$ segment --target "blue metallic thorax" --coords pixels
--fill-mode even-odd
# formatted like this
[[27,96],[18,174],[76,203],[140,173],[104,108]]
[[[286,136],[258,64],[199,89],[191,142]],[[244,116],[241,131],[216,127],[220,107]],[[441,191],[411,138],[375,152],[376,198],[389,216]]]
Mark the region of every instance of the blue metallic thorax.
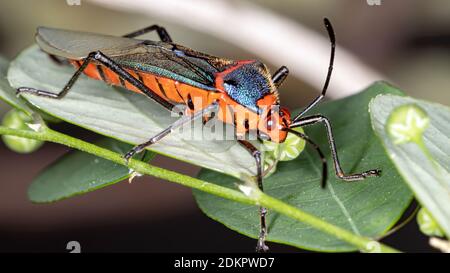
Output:
[[264,76],[258,63],[250,63],[252,64],[247,64],[229,73],[223,78],[225,91],[234,100],[240,104],[256,112],[260,111],[257,105],[257,101],[271,92],[269,80]]

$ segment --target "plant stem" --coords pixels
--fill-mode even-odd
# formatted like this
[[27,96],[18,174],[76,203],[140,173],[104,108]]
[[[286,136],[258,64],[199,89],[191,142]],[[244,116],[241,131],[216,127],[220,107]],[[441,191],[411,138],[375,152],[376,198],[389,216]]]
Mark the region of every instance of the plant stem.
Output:
[[71,147],[114,162],[118,164],[124,165],[139,173],[149,175],[203,191],[221,197],[242,203],[253,205],[260,205],[307,224],[323,232],[327,233],[355,246],[362,251],[393,252],[400,252],[395,249],[377,242],[370,238],[353,234],[353,233],[322,220],[297,208],[283,202],[261,192],[254,195],[245,195],[239,191],[185,175],[172,171],[153,166],[145,162],[134,159],[131,159],[127,165],[121,154],[116,153],[109,150],[67,135],[57,132],[44,126],[40,131],[20,130],[0,126],[0,135],[10,135],[57,143]]
[[362,251],[367,252],[372,252],[395,253],[400,251],[380,243],[379,243],[373,239],[367,237],[356,235],[344,229],[324,221],[313,215],[307,213],[297,208],[265,194],[262,194],[258,200],[261,205],[276,211],[280,213],[304,223],[306,223],[315,228],[338,238],[357,247]]

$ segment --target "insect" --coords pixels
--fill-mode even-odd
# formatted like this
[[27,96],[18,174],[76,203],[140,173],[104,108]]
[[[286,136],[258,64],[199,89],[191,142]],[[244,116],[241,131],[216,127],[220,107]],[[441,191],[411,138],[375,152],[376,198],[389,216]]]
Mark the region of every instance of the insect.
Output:
[[[303,139],[317,151],[322,163],[322,188],[327,181],[327,162],[319,146],[306,135],[296,131],[292,128],[322,123],[326,129],[336,176],[345,181],[361,180],[373,176],[379,176],[381,172],[376,169],[348,175],[343,172],[338,157],[331,125],[327,117],[320,115],[305,116],[306,113],[324,98],[332,74],[335,51],[335,35],[331,23],[325,17],[324,21],[331,43],[331,52],[328,73],[321,93],[297,115],[291,118],[289,110],[279,105],[278,89],[288,75],[288,70],[284,65],[272,75],[264,64],[256,60],[242,60],[238,61],[211,56],[174,43],[165,28],[153,25],[120,37],[40,27],[37,31],[36,40],[41,49],[55,59],[63,58],[78,69],[58,94],[29,87],[18,88],[18,94],[27,93],[61,100],[68,92],[82,73],[91,78],[104,81],[108,84],[121,86],[129,90],[145,95],[168,110],[174,109],[175,105],[186,105],[186,111],[177,121],[155,136],[150,136],[149,140],[136,146],[123,156],[127,161],[133,156],[169,134],[182,125],[199,118],[209,119],[212,112],[221,122],[235,126],[235,136],[241,136],[256,131],[258,139],[282,143],[290,132]],[[257,167],[256,178],[259,189],[263,190],[261,152],[250,142],[244,139],[238,138],[238,142],[253,156]],[[260,252],[269,250],[264,241],[267,235],[266,218],[267,209],[260,206],[260,232],[256,250]],[[135,38],[153,31],[157,33],[161,41],[142,40]]]

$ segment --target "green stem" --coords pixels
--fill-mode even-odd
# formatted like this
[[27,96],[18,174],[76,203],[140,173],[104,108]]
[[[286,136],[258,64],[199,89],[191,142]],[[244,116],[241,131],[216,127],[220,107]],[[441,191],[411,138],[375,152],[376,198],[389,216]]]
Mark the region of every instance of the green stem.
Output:
[[306,223],[319,230],[334,236],[337,238],[342,240],[357,247],[362,251],[367,252],[372,252],[395,253],[399,252],[398,250],[377,242],[373,239],[367,237],[354,234],[344,229],[324,221],[313,215],[307,213],[297,208],[265,194],[262,194],[259,199],[259,204],[304,223]]
[[[260,205],[307,224],[323,232],[327,233],[355,246],[362,251],[373,251],[374,249],[381,252],[400,252],[395,249],[377,242],[370,238],[353,234],[353,233],[324,221],[319,218],[312,215],[272,197],[260,192],[254,195],[247,196],[239,191],[224,187],[172,171],[153,166],[138,160],[132,159],[127,166],[138,173],[149,175],[203,191],[211,194],[242,203],[254,205]],[[10,135],[52,142],[61,144],[95,155],[122,165],[126,165],[122,155],[64,134],[52,130],[46,127],[39,131],[19,130],[0,126],[0,135]]]

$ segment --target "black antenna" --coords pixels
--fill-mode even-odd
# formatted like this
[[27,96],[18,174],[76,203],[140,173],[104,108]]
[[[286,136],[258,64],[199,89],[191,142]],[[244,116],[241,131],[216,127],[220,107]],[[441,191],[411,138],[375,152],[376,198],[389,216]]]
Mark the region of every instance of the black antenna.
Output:
[[293,122],[297,121],[299,118],[313,107],[325,96],[331,77],[332,74],[335,55],[335,34],[332,26],[330,22],[327,18],[324,18],[324,24],[327,30],[329,37],[331,45],[331,52],[328,71],[325,83],[322,90],[321,94],[317,97],[305,108],[293,119]]

